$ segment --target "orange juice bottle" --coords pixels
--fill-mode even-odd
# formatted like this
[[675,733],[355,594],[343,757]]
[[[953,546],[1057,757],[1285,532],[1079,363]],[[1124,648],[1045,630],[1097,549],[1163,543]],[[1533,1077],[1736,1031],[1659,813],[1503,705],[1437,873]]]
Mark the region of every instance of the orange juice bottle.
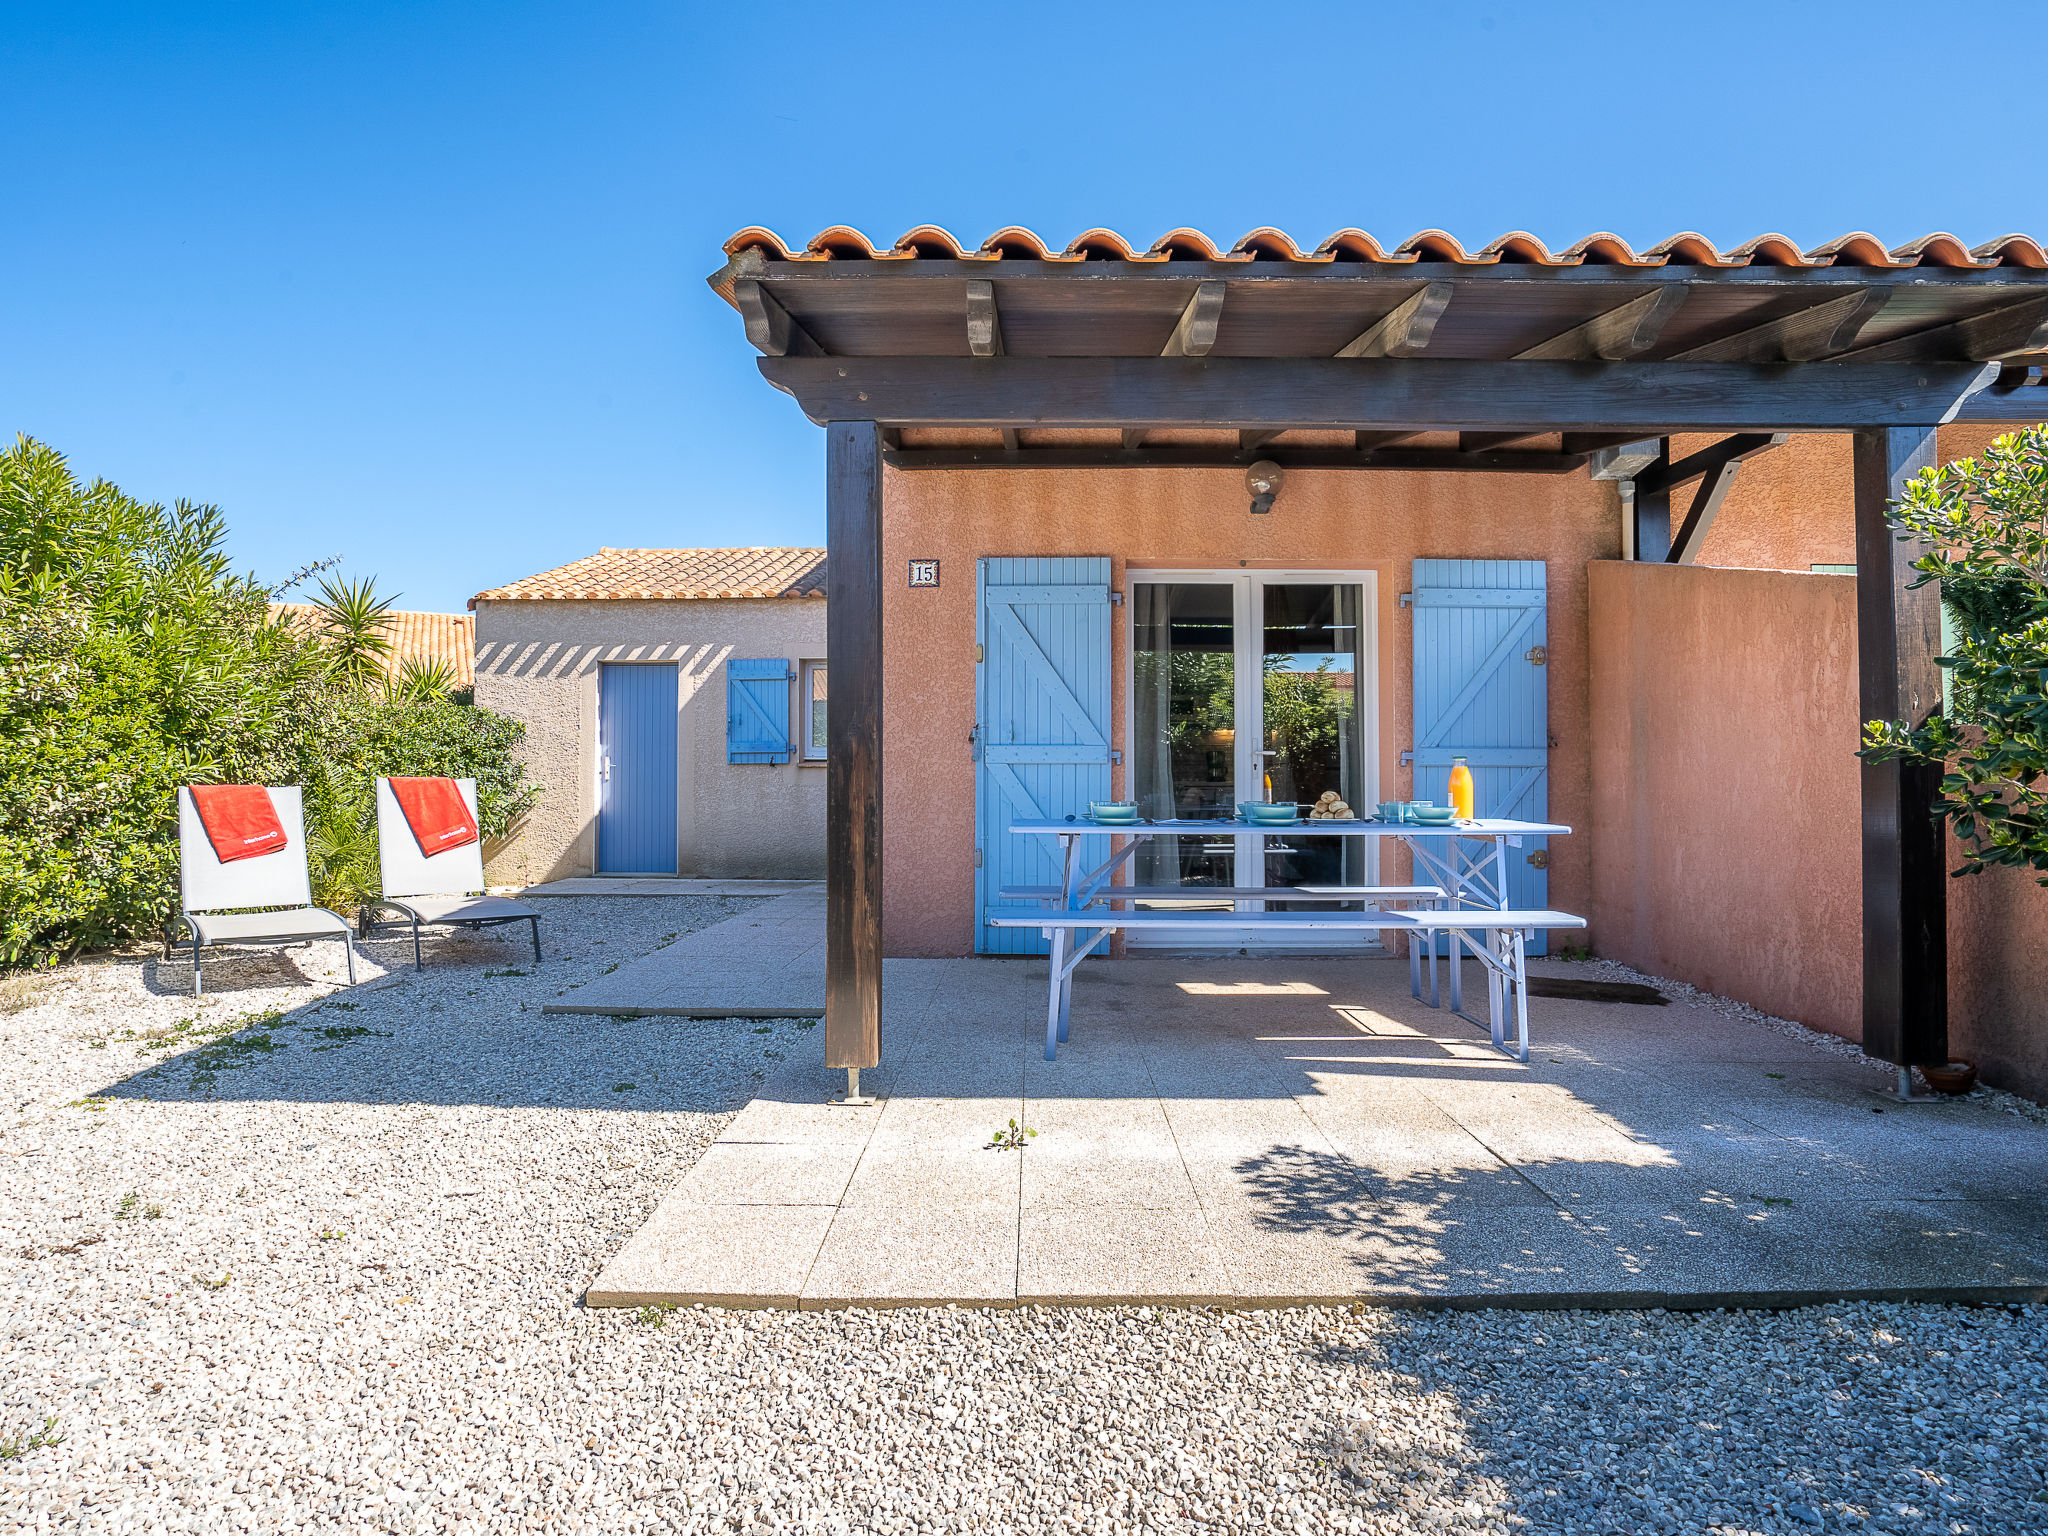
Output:
[[1463,756],[1453,757],[1453,765],[1450,772],[1448,790],[1455,817],[1462,820],[1475,820],[1473,776]]

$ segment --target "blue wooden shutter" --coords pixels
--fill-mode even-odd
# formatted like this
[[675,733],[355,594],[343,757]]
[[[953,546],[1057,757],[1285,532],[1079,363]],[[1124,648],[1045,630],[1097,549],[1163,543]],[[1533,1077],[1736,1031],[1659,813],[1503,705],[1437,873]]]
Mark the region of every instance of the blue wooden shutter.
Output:
[[727,662],[727,723],[728,763],[740,764],[787,764],[796,749],[790,738],[790,684],[795,675],[786,659],[732,659]]
[[[992,908],[1025,909],[1036,903],[998,903],[994,892],[1007,885],[1060,883],[1058,844],[1050,837],[1019,837],[1007,831],[1013,820],[1085,814],[1090,802],[1110,796],[1111,652],[1110,560],[1089,558],[988,558],[979,564],[977,703],[977,950],[989,953],[1045,953],[1047,946],[1036,929],[990,928],[984,920]],[[1083,844],[1083,857],[1106,855],[1108,844],[1100,841]]]
[[[1451,757],[1465,756],[1475,782],[1475,809],[1482,818],[1548,821],[1547,665],[1530,654],[1546,644],[1546,571],[1541,561],[1416,560],[1413,569],[1414,798],[1447,804]],[[1547,871],[1528,858],[1547,849],[1547,839],[1532,836],[1508,851],[1508,904],[1514,908],[1541,908],[1548,906]],[[1532,952],[1543,952],[1543,934]]]

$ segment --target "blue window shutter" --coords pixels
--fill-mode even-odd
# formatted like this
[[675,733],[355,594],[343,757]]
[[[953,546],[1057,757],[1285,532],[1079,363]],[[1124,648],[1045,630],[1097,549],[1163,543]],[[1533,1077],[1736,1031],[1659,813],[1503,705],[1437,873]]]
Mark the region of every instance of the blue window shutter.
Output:
[[[980,865],[977,874],[977,952],[1045,954],[1049,946],[1035,929],[989,927],[983,919],[994,909],[1029,911],[1032,903],[1002,902],[996,893],[1007,884],[1058,884],[1062,875],[1059,846],[1052,837],[1012,835],[1011,821],[1085,813],[1090,800],[1107,800],[1111,791],[1112,665],[1111,561],[1105,557],[986,558],[979,562],[979,632],[983,659],[977,667],[977,806]],[[1091,865],[1107,851],[1083,844],[1083,855]]]
[[[1474,778],[1476,809],[1480,817],[1542,822],[1548,819],[1547,667],[1538,648],[1547,645],[1546,567],[1541,561],[1420,559],[1413,562],[1414,790],[1416,797],[1446,804],[1452,756],[1465,755]],[[1531,853],[1547,852],[1547,838],[1531,836],[1507,852],[1508,906],[1540,909],[1549,905],[1546,868],[1529,863]],[[1530,954],[1546,953],[1547,935],[1539,932]]]
[[784,764],[792,758],[796,747],[790,738],[790,685],[796,675],[787,660],[777,659],[732,659],[727,662],[727,728],[728,762],[736,764]]

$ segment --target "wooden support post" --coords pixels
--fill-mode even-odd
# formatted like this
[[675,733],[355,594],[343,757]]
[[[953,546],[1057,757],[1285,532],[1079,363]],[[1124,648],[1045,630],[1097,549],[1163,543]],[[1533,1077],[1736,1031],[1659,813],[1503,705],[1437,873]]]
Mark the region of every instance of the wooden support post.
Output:
[[1671,509],[1669,488],[1645,490],[1643,483],[1670,465],[1670,440],[1665,438],[1660,441],[1660,456],[1638,477],[1634,500],[1634,560],[1648,562],[1665,562],[1671,546]]
[[827,661],[831,670],[827,722],[827,928],[825,1054],[827,1067],[850,1069],[850,1084],[857,1085],[859,1069],[877,1066],[880,1056],[882,925],[882,649],[881,440],[872,421],[831,421],[827,428]]
[[[1893,761],[1862,766],[1863,960],[1863,1051],[1902,1067],[1947,1061],[1946,886],[1944,827],[1930,816],[1941,768]],[[1853,461],[1861,718],[1922,722],[1941,708],[1939,591],[1935,584],[1908,590],[1919,545],[1898,541],[1885,513],[1911,476],[1938,459],[1934,426],[1868,429],[1855,433]]]

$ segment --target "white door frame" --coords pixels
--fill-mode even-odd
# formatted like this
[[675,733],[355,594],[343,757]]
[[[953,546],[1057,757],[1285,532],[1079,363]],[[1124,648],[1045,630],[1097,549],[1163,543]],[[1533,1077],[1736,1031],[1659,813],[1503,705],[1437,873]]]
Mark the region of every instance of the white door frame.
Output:
[[[1126,567],[1124,587],[1134,595],[1121,606],[1123,705],[1120,724],[1126,762],[1134,765],[1135,653],[1136,584],[1170,582],[1232,586],[1233,596],[1235,724],[1233,801],[1257,798],[1249,786],[1261,786],[1263,727],[1263,586],[1270,584],[1354,585],[1360,588],[1360,672],[1354,683],[1354,706],[1360,720],[1360,806],[1375,807],[1379,790],[1379,728],[1380,674],[1377,619],[1377,570]],[[1247,928],[1218,930],[1203,948],[1361,948],[1360,936],[1343,932],[1300,931],[1283,936]],[[1266,884],[1261,837],[1242,834],[1235,837],[1235,883],[1245,886]],[[1133,930],[1125,936],[1129,946],[1187,947],[1170,934]],[[1379,840],[1364,839],[1366,883],[1377,883]],[[1367,935],[1362,948],[1378,954],[1386,949],[1375,935]],[[1238,910],[1261,910],[1261,901],[1239,901]]]

